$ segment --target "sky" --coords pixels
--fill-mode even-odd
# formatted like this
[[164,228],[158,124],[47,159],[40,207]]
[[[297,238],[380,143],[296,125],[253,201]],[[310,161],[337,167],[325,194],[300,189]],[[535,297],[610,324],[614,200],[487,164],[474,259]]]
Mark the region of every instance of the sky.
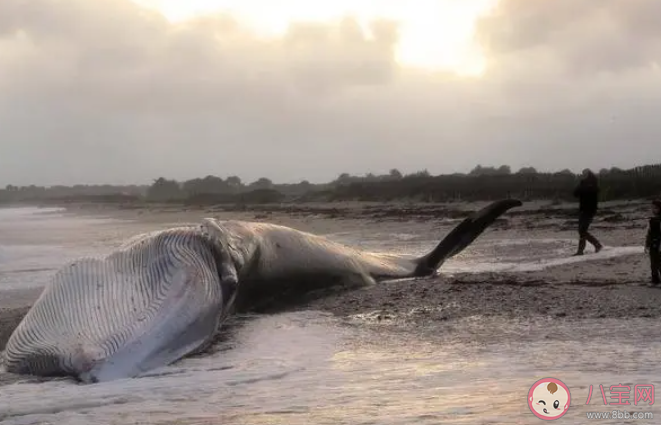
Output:
[[540,170],[627,167],[661,162],[661,68],[661,0],[335,0],[331,3],[299,0],[0,0],[0,185],[117,184],[148,183],[161,176],[181,180],[208,175],[237,175],[247,182],[266,176],[277,182],[326,182],[342,174],[387,173],[392,167],[406,173],[427,169],[432,175],[468,171],[477,165],[533,166]]

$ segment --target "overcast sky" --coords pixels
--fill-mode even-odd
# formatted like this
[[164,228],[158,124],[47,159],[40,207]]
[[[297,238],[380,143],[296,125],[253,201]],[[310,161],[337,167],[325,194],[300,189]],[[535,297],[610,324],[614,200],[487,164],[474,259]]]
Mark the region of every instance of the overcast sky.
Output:
[[[384,173],[394,167],[406,173],[428,168],[432,174],[468,171],[477,164],[489,165],[534,166],[541,169],[624,167],[661,161],[661,7],[660,0],[500,0],[494,9],[476,23],[474,36],[487,61],[481,76],[460,76],[451,69],[418,72],[395,59],[400,32],[395,22],[373,22],[368,31],[350,20],[298,25],[279,37],[258,36],[227,15],[210,15],[185,23],[171,21],[155,11],[144,9],[127,0],[0,0],[0,184],[147,183],[159,176],[184,179],[211,174],[225,176],[236,174],[248,182],[265,175],[277,182],[329,181],[341,173]],[[429,35],[430,45],[441,41]]]

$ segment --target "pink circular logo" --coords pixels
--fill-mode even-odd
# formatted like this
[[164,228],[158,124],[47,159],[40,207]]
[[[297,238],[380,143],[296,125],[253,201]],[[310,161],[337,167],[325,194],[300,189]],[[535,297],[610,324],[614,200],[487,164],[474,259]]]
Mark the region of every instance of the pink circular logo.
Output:
[[570,405],[571,399],[570,392],[567,386],[560,380],[553,378],[543,378],[534,383],[530,389],[528,395],[528,404],[531,411],[534,415],[543,420],[555,420],[565,415]]

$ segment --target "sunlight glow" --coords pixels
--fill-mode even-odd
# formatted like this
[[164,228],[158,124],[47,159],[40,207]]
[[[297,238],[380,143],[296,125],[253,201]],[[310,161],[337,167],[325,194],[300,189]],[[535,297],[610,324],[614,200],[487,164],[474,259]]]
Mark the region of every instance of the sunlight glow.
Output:
[[134,0],[137,4],[158,10],[172,22],[179,22],[196,16],[217,12],[230,13],[243,22],[247,23],[257,34],[269,36],[277,36],[283,34],[292,22],[304,21],[321,22],[352,16],[364,24],[376,18],[392,19],[400,23],[400,36],[396,52],[397,60],[402,66],[431,71],[449,71],[466,76],[479,76],[484,72],[485,60],[478,47],[471,42],[476,20],[496,4],[496,0],[338,0],[331,2],[304,0]]

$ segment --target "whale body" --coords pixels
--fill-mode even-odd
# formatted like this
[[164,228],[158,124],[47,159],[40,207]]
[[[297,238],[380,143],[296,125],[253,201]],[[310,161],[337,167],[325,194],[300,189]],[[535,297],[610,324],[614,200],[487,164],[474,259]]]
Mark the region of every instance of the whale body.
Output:
[[342,281],[365,285],[391,279],[434,275],[444,261],[463,250],[499,217],[511,208],[522,205],[520,201],[509,199],[495,202],[469,216],[459,224],[428,254],[418,257],[402,254],[370,253],[309,233],[284,226],[259,222],[205,219],[198,225],[181,226],[136,236],[106,256],[80,258],[59,269],[7,341],[3,363],[8,372],[44,376],[70,376],[87,383],[135,377],[200,351],[208,345],[234,307],[237,294],[244,290],[261,291],[296,283]]

